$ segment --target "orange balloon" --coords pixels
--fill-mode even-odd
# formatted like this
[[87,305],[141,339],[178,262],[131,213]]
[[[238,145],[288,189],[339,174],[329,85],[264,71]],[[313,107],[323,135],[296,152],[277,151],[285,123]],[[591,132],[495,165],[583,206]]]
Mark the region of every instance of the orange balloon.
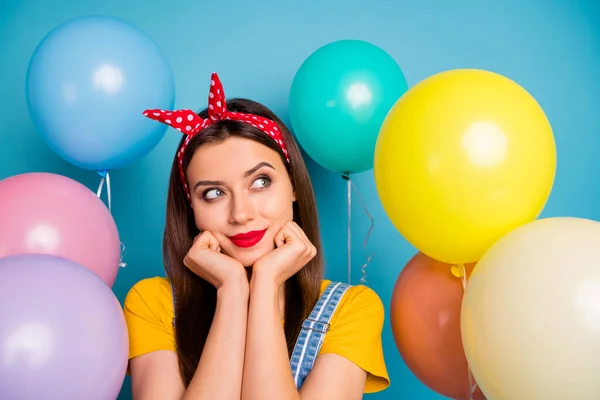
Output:
[[[464,291],[461,279],[452,274],[452,265],[435,260],[419,252],[407,264],[400,273],[395,285],[391,301],[391,325],[396,345],[401,356],[408,367],[421,382],[432,390],[444,396],[458,400],[469,400],[470,391],[468,365],[461,340],[460,317],[461,304]],[[485,400],[483,393],[477,387],[472,400]],[[469,264],[464,266],[468,278],[475,264]],[[472,378],[471,383],[476,384]]]

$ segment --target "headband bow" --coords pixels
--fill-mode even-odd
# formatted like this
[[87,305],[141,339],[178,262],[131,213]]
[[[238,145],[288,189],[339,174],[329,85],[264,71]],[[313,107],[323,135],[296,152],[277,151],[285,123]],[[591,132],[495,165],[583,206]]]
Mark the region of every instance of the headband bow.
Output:
[[183,154],[192,137],[201,132],[202,130],[215,123],[224,120],[234,120],[247,123],[255,127],[263,132],[273,139],[281,148],[287,161],[289,162],[289,157],[281,130],[275,122],[262,116],[237,112],[231,112],[227,110],[226,99],[224,93],[222,84],[217,74],[213,73],[211,77],[210,89],[208,99],[208,119],[202,118],[193,111],[188,109],[184,110],[176,110],[172,111],[160,109],[152,109],[144,111],[144,116],[169,125],[186,135],[186,138],[177,154],[181,180],[188,200],[191,200],[187,182],[183,168]]

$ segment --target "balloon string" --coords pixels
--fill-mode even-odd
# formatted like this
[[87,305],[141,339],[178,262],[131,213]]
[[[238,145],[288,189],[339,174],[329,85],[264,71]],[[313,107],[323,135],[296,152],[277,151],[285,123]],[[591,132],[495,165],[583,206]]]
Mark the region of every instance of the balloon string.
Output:
[[367,266],[370,262],[374,255],[365,254],[365,249],[371,234],[374,228],[374,220],[363,201],[362,200],[360,195],[356,187],[350,179],[349,184],[351,185],[355,192],[358,200],[370,221],[371,221],[371,225],[367,233],[362,246],[362,250],[363,254],[366,259],[365,263],[361,266],[361,270],[362,276],[359,283],[366,284]]
[[[478,387],[477,383],[473,383],[472,380],[473,379],[470,379],[470,384],[472,384],[470,395],[470,399],[468,400],[473,400],[473,397],[475,392]],[[469,374],[470,376],[471,377],[471,374]]]
[[107,189],[107,193],[108,207],[109,211],[112,212],[111,201],[111,192],[110,175],[108,171],[98,171],[98,173],[101,177],[101,180],[99,186],[97,190],[97,197],[99,198],[101,197],[104,184],[106,182]]
[[465,266],[461,264],[460,266],[459,264],[459,272],[462,284],[463,290],[464,292],[466,289],[467,284],[466,271]]
[[[102,170],[97,172],[101,177],[101,179],[96,194],[98,198],[101,198],[102,193],[105,181],[106,183],[107,201],[108,205],[108,209],[112,214],[112,207],[111,190],[110,175],[108,171]],[[127,264],[123,260],[123,254],[125,250],[125,246],[123,242],[120,242],[120,254],[119,267],[125,267]]]
[[127,265],[127,264],[123,259],[123,254],[125,250],[125,246],[123,242],[121,242],[120,245],[121,249],[120,254],[119,267],[126,267]]
[[348,264],[347,268],[348,280],[348,284],[352,283],[351,282],[351,204],[352,206],[351,199],[351,186],[352,188],[351,180],[349,174],[343,174],[342,176],[347,182],[347,213],[348,217],[347,236],[347,260]]
[[111,213],[112,213],[111,200],[111,192],[110,175],[107,171],[106,173],[106,180],[107,192],[108,208]]
[[[467,364],[468,370],[469,387],[470,389],[469,396],[469,400],[473,400],[473,396],[477,388],[477,383],[474,383],[474,382],[471,370],[469,366]],[[466,291],[467,283],[467,276],[465,267],[461,264],[462,265],[458,265],[459,269],[459,275],[461,279],[463,290],[463,292]]]
[[103,186],[104,186],[105,179],[103,176],[100,181],[100,183],[96,193],[98,198],[100,198],[102,193]]

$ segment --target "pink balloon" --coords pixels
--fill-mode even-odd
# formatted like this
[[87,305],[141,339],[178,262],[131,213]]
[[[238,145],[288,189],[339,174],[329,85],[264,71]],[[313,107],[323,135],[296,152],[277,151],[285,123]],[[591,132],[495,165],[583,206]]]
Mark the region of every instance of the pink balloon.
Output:
[[106,206],[90,189],[76,181],[61,175],[49,173],[27,173],[10,177],[0,181],[0,257],[11,255],[30,253],[47,254],[61,256],[76,262],[94,272],[111,288],[116,280],[120,259],[120,240],[115,222]]

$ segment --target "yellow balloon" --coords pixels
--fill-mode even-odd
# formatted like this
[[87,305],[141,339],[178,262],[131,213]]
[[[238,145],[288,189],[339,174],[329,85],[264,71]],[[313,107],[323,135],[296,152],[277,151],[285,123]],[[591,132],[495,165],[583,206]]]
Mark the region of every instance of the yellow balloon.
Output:
[[466,356],[475,379],[488,400],[600,400],[600,223],[587,219],[564,217],[541,219],[524,225],[507,234],[489,249],[475,267],[466,286],[461,311],[461,334]]
[[451,70],[434,75],[420,82],[403,95],[390,111],[382,126],[375,149],[374,164],[375,184],[384,209],[398,231],[416,248],[434,259],[453,264],[476,262],[494,242],[513,229],[538,217],[546,203],[553,185],[556,167],[556,150],[552,129],[542,108],[526,90],[513,81],[499,74],[481,70]]

